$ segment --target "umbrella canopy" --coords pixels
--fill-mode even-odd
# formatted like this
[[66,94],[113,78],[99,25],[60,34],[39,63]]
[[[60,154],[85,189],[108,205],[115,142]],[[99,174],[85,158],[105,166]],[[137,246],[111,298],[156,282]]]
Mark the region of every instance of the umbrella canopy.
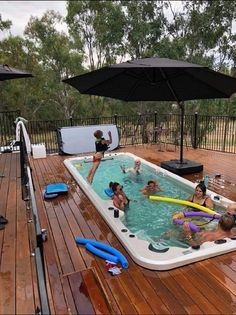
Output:
[[104,96],[127,101],[176,101],[178,102],[187,100],[217,98],[229,98],[236,89],[236,79],[226,75],[217,72],[203,66],[180,61],[163,58],[154,57],[130,61],[105,67],[91,72],[63,80],[65,82],[79,90],[82,94],[86,94]]
[[10,67],[7,65],[0,65],[0,81],[3,81],[13,79],[24,78],[29,77],[33,77],[33,75],[31,73],[27,72],[17,69]]
[[[183,150],[184,100],[204,99],[229,98],[236,90],[236,79],[212,70],[207,67],[186,62],[164,58],[154,57],[129,61],[122,63],[104,67],[100,69],[84,74],[63,80],[63,81],[79,90],[82,94],[86,94],[109,97],[126,101],[176,101],[180,106],[181,111],[180,150],[180,159],[174,168],[183,168]],[[201,167],[196,166],[195,171],[203,170],[202,164]],[[184,171],[178,174],[188,174],[187,166]],[[191,165],[190,172],[194,172],[195,166]]]

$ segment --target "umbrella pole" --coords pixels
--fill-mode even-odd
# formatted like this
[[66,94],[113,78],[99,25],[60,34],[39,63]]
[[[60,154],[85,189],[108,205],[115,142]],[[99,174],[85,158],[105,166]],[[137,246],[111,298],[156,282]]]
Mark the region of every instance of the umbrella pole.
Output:
[[165,161],[161,162],[161,167],[179,175],[192,174],[192,173],[201,172],[203,169],[203,165],[193,161],[187,160],[183,160],[183,147],[184,127],[184,102],[180,101],[182,102],[178,102],[178,103],[180,110],[180,159],[178,160],[173,160]]
[[181,117],[180,122],[180,160],[180,164],[183,164],[183,144],[184,128],[184,102],[179,102],[178,104],[180,108],[180,113]]

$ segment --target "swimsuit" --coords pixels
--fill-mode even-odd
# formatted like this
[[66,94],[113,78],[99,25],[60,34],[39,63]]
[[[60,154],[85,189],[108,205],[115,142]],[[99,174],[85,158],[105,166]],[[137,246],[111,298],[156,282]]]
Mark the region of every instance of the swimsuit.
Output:
[[[106,140],[103,138],[96,138],[95,145],[96,149],[96,153],[101,152],[104,156],[104,152],[110,147],[106,144],[104,144],[103,145],[102,140]],[[93,163],[100,162],[102,158],[103,157],[99,157],[93,156]]]
[[103,157],[96,157],[94,154],[93,159],[93,163],[100,162],[102,158]]
[[98,140],[97,138],[95,142],[96,152],[102,152],[106,151],[109,147],[105,142],[103,145],[102,140],[106,140],[103,138],[99,138]]
[[[206,197],[203,203],[204,204],[199,205],[201,204],[198,205],[205,207],[207,207],[206,202],[206,200],[210,197]],[[195,208],[192,208],[194,209],[192,210],[197,212],[199,210]],[[194,201],[194,197],[193,195],[192,200],[190,200],[190,202],[194,202],[193,199]]]

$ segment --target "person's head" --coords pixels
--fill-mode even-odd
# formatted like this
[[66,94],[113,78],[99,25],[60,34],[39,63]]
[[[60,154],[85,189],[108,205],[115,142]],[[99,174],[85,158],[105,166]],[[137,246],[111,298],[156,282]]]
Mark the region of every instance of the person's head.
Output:
[[122,191],[123,188],[124,187],[117,182],[115,182],[111,185],[113,186],[111,187],[114,193],[120,193],[118,192]]
[[156,185],[155,181],[151,180],[149,182],[148,180],[147,186],[148,184],[148,189],[151,190],[155,190],[156,186]]
[[232,203],[230,204],[229,204],[226,210],[226,214],[232,215],[236,215],[236,203]]
[[223,214],[219,220],[219,224],[220,228],[224,231],[230,231],[235,225],[235,221],[233,216],[228,214],[224,214],[224,216]]
[[104,133],[100,130],[96,130],[94,133],[94,137],[98,138],[102,138],[103,134]]
[[205,187],[204,183],[199,183],[195,188],[195,195],[199,197],[200,199],[200,197],[204,197],[206,193],[206,185]]
[[138,159],[134,160],[134,166],[136,167],[140,167],[141,163],[142,162]]

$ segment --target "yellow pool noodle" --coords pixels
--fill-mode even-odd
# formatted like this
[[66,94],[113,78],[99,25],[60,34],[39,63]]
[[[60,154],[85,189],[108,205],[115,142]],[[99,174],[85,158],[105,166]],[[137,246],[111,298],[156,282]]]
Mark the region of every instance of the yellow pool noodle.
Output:
[[149,196],[149,199],[152,200],[158,201],[169,202],[180,204],[181,204],[192,207],[211,214],[219,214],[216,211],[209,209],[205,207],[189,201],[176,199],[167,197],[153,196]]

